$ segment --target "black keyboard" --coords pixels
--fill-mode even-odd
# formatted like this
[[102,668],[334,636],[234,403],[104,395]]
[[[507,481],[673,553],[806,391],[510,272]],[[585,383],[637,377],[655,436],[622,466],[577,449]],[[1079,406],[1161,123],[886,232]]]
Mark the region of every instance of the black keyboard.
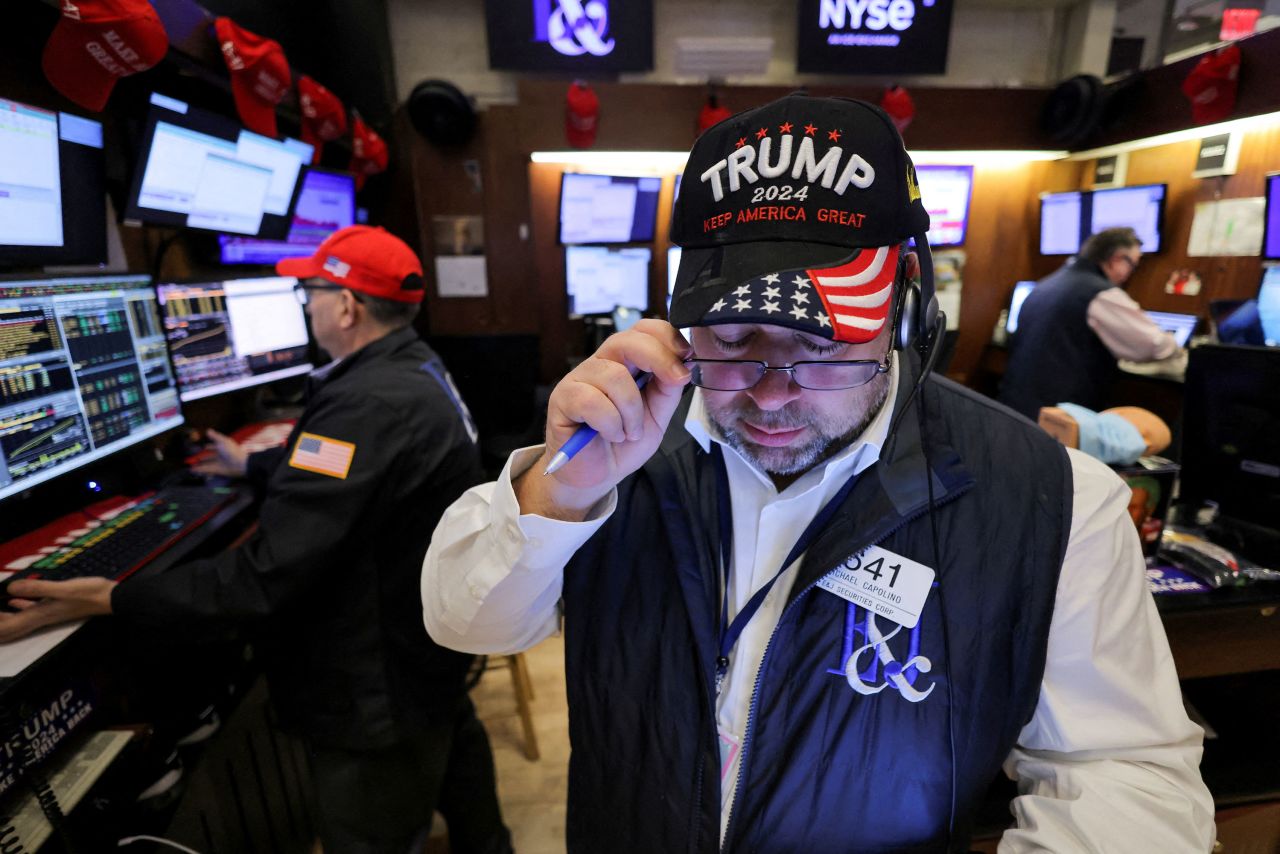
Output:
[[60,580],[96,576],[119,580],[135,572],[206,521],[235,496],[235,491],[225,487],[189,486],[172,486],[135,500],[108,518],[93,520],[86,524],[89,530],[14,574],[8,581],[21,578]]

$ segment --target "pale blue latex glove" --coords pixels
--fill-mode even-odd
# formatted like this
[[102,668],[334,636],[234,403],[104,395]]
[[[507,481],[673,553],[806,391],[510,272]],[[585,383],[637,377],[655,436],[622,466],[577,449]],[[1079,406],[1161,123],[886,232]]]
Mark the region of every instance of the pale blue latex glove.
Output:
[[1146,451],[1146,443],[1140,431],[1131,423],[1118,415],[1107,413],[1099,413],[1078,405],[1069,403],[1058,403],[1058,407],[1067,412],[1079,424],[1079,449],[1084,452],[1109,464],[1129,464],[1135,462]]

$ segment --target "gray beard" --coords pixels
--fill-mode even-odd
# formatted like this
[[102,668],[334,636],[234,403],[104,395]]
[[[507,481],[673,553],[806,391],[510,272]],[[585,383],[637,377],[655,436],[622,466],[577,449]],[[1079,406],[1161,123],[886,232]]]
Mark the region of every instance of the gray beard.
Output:
[[[738,431],[727,427],[708,409],[708,419],[720,439],[734,449],[758,470],[770,477],[782,477],[794,479],[826,461],[848,446],[861,435],[880,412],[888,396],[889,382],[884,382],[871,406],[865,410],[862,417],[849,429],[837,436],[818,435],[806,445],[793,450],[794,457],[783,464],[765,465],[756,453],[756,447]],[[749,416],[754,423],[771,428],[787,428],[804,426],[808,423],[789,414],[784,409],[773,412],[766,412],[753,408],[740,410],[740,414]]]

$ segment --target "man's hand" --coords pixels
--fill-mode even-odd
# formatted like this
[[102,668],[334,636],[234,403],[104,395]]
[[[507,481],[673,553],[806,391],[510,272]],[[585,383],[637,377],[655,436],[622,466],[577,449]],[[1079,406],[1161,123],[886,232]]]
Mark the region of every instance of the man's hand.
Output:
[[117,582],[95,577],[63,581],[17,580],[8,585],[9,607],[17,609],[16,613],[0,612],[0,643],[15,641],[30,634],[38,629],[83,619],[92,616],[111,613],[111,593]]
[[206,431],[207,438],[212,442],[212,449],[215,453],[214,457],[198,462],[191,467],[193,471],[202,475],[234,477],[245,477],[247,470],[247,462],[248,452],[235,440],[211,428]]
[[[693,350],[675,328],[665,321],[646,318],[627,331],[613,335],[592,355],[567,375],[553,390],[548,405],[546,436],[547,449],[544,457],[516,481],[515,488],[522,512],[564,519],[582,519],[592,506],[611,491],[618,482],[642,466],[657,449],[691,374],[682,362]],[[545,477],[542,473],[553,455],[584,422],[598,431],[599,436],[554,474]],[[635,375],[648,370],[654,377],[643,390],[636,387]]]

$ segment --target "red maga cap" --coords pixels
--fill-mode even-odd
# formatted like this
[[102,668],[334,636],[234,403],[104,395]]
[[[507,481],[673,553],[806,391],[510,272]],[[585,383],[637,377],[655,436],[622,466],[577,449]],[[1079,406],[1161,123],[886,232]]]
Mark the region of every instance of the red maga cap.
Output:
[[118,79],[147,70],[164,58],[170,41],[158,16],[147,0],[63,0],[61,17],[45,46],[42,63],[47,80],[62,94],[84,108],[95,111],[103,109]]
[[1190,102],[1194,121],[1199,124],[1215,123],[1227,119],[1233,111],[1236,102],[1241,55],[1239,47],[1233,43],[1203,57],[1186,77],[1181,87],[1184,94]]
[[227,17],[220,17],[215,20],[215,28],[220,48],[230,74],[232,90],[238,114],[246,127],[251,131],[274,138],[277,134],[275,108],[287,92],[291,84],[291,73],[283,50],[277,42],[246,30]]
[[599,100],[597,96],[587,83],[576,81],[570,85],[566,97],[566,114],[565,132],[568,143],[575,148],[589,148],[595,143],[598,126]]
[[354,225],[336,231],[325,240],[311,257],[284,259],[276,264],[279,275],[296,277],[300,279],[319,277],[339,286],[378,297],[406,303],[420,303],[424,297],[423,270],[420,260],[408,245],[382,228],[363,225]]
[[347,130],[347,119],[344,106],[340,99],[318,82],[303,74],[297,84],[299,103],[302,115],[301,130],[302,140],[316,147],[312,163],[319,163],[324,142],[340,138]]
[[388,149],[384,140],[357,115],[352,124],[352,156],[348,170],[356,174],[357,190],[362,188],[366,177],[386,171],[388,163]]

